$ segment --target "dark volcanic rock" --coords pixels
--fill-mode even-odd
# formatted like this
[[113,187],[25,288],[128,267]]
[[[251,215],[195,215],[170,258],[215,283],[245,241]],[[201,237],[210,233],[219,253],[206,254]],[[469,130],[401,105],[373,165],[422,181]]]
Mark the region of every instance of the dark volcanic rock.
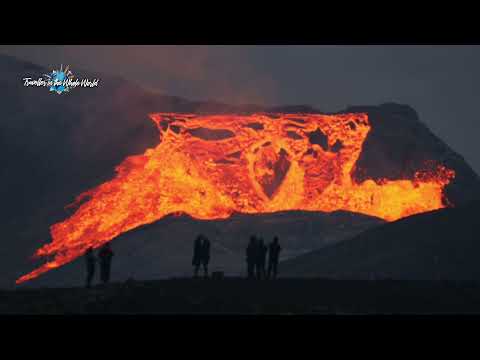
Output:
[[187,314],[333,314],[337,315],[362,314],[480,314],[480,287],[478,282],[418,281],[340,281],[321,279],[279,279],[272,281],[250,281],[238,278],[227,278],[223,280],[181,279],[136,282],[133,286],[126,287],[124,283],[116,283],[87,289],[77,288],[57,289],[35,289],[11,291],[0,291],[0,314],[35,314],[39,315],[52,314]]
[[280,264],[284,274],[297,277],[327,277],[353,279],[383,278],[417,280],[480,280],[480,266],[478,261],[480,254],[480,243],[478,239],[478,215],[480,208],[480,201],[476,201],[464,206],[440,210],[413,216],[370,229],[349,240],[284,262]]
[[396,179],[413,178],[416,171],[426,169],[435,164],[441,164],[455,171],[456,177],[446,188],[445,194],[451,204],[456,205],[464,204],[474,199],[480,199],[480,178],[465,161],[462,156],[456,153],[429,130],[419,119],[416,111],[407,105],[389,104],[384,104],[380,106],[358,106],[348,108],[341,112],[367,112],[372,127],[363,146],[363,150],[356,164],[352,175],[358,181],[363,181],[369,178],[377,179],[381,178]]

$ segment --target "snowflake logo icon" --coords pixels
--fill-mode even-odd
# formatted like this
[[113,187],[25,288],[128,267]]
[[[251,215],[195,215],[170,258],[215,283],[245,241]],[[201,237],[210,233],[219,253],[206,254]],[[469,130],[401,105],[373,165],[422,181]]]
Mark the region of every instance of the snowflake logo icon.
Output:
[[64,70],[62,64],[59,70],[54,70],[49,74],[45,74],[45,76],[52,84],[50,87],[50,92],[57,92],[55,93],[60,94],[71,91],[68,85],[68,80],[73,80],[73,74],[67,65]]

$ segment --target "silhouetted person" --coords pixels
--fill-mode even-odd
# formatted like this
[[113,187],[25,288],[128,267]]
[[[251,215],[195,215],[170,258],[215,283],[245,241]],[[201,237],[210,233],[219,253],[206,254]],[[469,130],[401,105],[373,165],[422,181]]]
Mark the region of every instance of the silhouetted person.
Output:
[[109,243],[106,243],[100,250],[98,255],[100,263],[101,281],[104,283],[108,283],[110,279],[111,260],[114,255],[113,251],[111,250],[110,245]]
[[279,255],[282,249],[278,241],[278,237],[275,236],[272,243],[269,244],[269,249],[268,271],[268,277],[270,278],[273,272],[273,277],[276,278],[277,276],[277,272],[279,259]]
[[202,235],[198,235],[194,242],[193,256],[192,259],[192,265],[194,268],[194,277],[196,278],[198,275],[199,268],[201,263],[202,253],[202,245],[203,237]]
[[246,250],[247,272],[249,280],[255,277],[256,252],[256,238],[253,236],[251,236]]
[[210,242],[208,238],[204,236],[201,245],[201,253],[200,262],[203,267],[204,273],[204,278],[208,277],[208,266],[210,258]]
[[93,251],[93,247],[89,247],[85,253],[86,266],[87,272],[86,287],[89,288],[91,287],[91,283],[93,279],[95,271],[95,260],[96,262],[95,256]]
[[259,239],[257,243],[257,277],[258,279],[262,279],[266,277],[266,273],[265,268],[266,262],[267,248],[265,244],[263,239]]

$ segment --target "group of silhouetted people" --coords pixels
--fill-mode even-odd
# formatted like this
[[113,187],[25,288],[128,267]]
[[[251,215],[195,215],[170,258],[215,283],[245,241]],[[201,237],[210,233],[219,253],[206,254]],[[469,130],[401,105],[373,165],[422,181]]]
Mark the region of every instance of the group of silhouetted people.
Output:
[[100,279],[103,284],[108,283],[110,279],[110,273],[112,257],[114,256],[114,254],[110,247],[109,243],[107,243],[98,251],[98,259],[94,256],[93,247],[88,248],[85,254],[86,264],[87,268],[87,272],[86,287],[90,289],[92,281],[94,277],[97,259],[99,263],[100,271]]
[[[274,237],[273,241],[267,247],[262,238],[258,238],[255,236],[251,236],[246,250],[247,270],[247,275],[249,279],[254,279],[276,278],[278,269],[279,255],[281,251],[281,248],[279,244],[278,237]],[[266,272],[266,267],[267,253],[268,255],[268,267]]]
[[[280,252],[282,250],[277,236],[273,240],[267,247],[262,239],[255,236],[251,236],[246,251],[247,273],[249,279],[257,279],[276,278]],[[100,281],[105,284],[109,282],[110,278],[110,272],[112,259],[114,255],[109,243],[105,243],[99,251],[96,258],[92,247],[88,248],[85,254],[87,272],[86,287],[90,288],[95,274],[96,264],[98,261],[100,269]],[[210,260],[210,240],[204,235],[200,234],[194,241],[192,264],[194,268],[194,277],[197,278],[201,266],[203,267],[204,277],[208,278],[208,267]],[[268,267],[266,267],[267,261],[268,254]]]
[[[274,237],[273,241],[267,247],[265,244],[263,239],[252,236],[251,237],[246,250],[247,269],[248,279],[254,279],[276,278],[280,253],[282,249],[281,248],[278,237]],[[210,240],[205,236],[201,234],[194,240],[192,264],[194,268],[194,277],[197,278],[200,267],[203,266],[204,278],[208,277],[208,266],[210,259]],[[266,267],[267,263],[267,254],[268,256],[268,267]]]

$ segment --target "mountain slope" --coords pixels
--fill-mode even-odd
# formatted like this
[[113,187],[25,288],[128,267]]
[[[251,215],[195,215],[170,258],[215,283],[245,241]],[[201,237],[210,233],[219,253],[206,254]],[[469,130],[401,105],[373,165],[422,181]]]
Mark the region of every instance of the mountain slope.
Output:
[[453,209],[445,209],[413,216],[370,229],[353,238],[338,244],[281,263],[282,274],[292,276],[351,278],[357,279],[372,278],[417,279],[435,279],[480,280],[480,245],[478,233],[478,215],[480,208],[480,202],[476,201],[467,205]]

